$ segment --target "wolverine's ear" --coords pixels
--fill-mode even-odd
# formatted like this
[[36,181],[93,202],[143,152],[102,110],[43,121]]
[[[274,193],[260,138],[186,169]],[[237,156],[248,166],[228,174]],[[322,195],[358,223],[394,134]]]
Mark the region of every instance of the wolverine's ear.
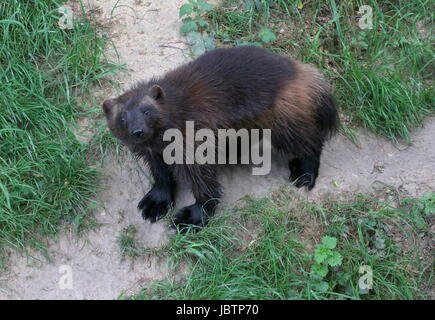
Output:
[[109,114],[113,108],[116,104],[116,101],[113,99],[109,99],[104,101],[102,107],[105,113],[105,114]]
[[164,101],[165,95],[163,88],[157,85],[153,85],[149,90],[149,96],[155,100],[159,102],[160,102]]

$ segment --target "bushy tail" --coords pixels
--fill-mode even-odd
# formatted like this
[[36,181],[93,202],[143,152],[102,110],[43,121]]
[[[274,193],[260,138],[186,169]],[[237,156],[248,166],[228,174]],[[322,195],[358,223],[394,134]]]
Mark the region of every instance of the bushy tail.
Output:
[[318,69],[309,64],[304,64],[300,63],[298,67],[300,71],[300,76],[303,80],[310,88],[310,94],[311,98],[314,103],[316,123],[320,139],[322,143],[338,131],[339,125],[339,117],[331,91],[332,91],[330,86]]
[[323,92],[319,97],[316,108],[316,117],[317,125],[324,140],[328,139],[335,134],[338,130],[340,122],[334,99],[330,92]]

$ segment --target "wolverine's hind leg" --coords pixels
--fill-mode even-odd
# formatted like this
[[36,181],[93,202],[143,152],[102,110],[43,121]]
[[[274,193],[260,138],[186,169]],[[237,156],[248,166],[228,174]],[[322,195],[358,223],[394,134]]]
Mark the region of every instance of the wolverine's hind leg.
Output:
[[290,179],[294,184],[298,188],[306,186],[308,190],[311,190],[315,185],[316,180],[318,176],[319,167],[320,163],[320,157],[321,151],[319,151],[314,154],[310,156],[302,157],[295,158],[289,161],[289,168],[291,172]]
[[293,182],[295,186],[299,188],[305,186],[310,190],[314,187],[318,173],[320,161],[320,157],[322,148],[320,142],[317,146],[312,146],[310,152],[306,150],[306,146],[301,134],[298,136],[302,138],[292,139],[287,135],[281,133],[285,130],[276,130],[275,135],[272,135],[272,144],[274,148],[290,159],[291,159],[288,164],[291,172],[289,179]]

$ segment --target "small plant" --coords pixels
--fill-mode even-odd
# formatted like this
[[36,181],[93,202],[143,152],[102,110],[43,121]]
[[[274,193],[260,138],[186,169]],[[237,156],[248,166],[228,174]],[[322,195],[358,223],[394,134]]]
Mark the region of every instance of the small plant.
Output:
[[337,238],[333,237],[326,236],[322,238],[322,243],[316,245],[316,249],[314,253],[314,259],[315,263],[311,266],[311,273],[313,281],[313,285],[316,291],[325,292],[335,287],[336,281],[331,281],[331,284],[325,281],[331,267],[332,268],[336,268],[340,266],[342,262],[342,255],[338,252],[334,250],[337,244]]
[[260,29],[259,36],[262,42],[267,44],[268,43],[272,42],[272,41],[276,40],[276,36],[270,29],[266,27],[263,27]]
[[137,258],[143,254],[145,250],[138,242],[136,238],[137,229],[132,225],[128,225],[130,226],[125,227],[117,238],[117,242],[120,248],[123,257],[127,256],[133,259],[133,260]]
[[191,46],[191,51],[194,56],[198,56],[206,52],[215,48],[215,44],[214,35],[211,33],[207,33],[207,30],[209,23],[201,17],[206,13],[212,10],[212,6],[204,0],[190,0],[180,8],[179,13],[180,18],[184,18],[182,20],[183,25],[180,30],[182,35],[186,36],[188,42]]

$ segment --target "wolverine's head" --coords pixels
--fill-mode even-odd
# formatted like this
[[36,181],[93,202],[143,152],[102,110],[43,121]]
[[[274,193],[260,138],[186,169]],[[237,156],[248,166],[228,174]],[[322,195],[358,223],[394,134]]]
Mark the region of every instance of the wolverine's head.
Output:
[[130,146],[144,143],[154,135],[159,118],[158,104],[163,102],[164,98],[163,89],[159,86],[155,85],[147,89],[140,87],[129,91],[114,99],[105,100],[102,106],[107,120],[108,126],[112,134],[124,144]]

